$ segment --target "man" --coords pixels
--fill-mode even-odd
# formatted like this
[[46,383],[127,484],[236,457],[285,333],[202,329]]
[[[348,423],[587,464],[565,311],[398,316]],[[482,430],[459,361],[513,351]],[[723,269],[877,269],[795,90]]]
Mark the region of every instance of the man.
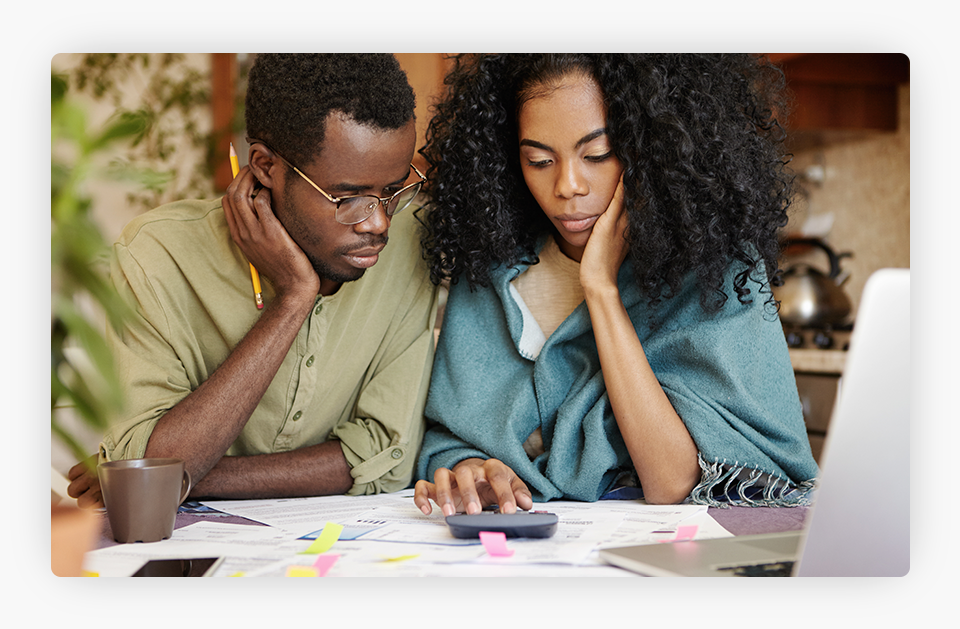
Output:
[[[410,162],[415,148],[414,94],[396,60],[390,55],[288,55],[259,55],[250,71],[246,107],[249,159],[221,200],[176,202],[145,214],[129,224],[114,247],[112,279],[123,295],[137,306],[137,316],[118,333],[108,332],[127,396],[127,414],[103,438],[99,458],[182,457],[194,481],[192,497],[256,498],[392,491],[408,487],[423,432],[422,413],[432,362],[437,296],[419,252],[415,217],[408,206],[423,179]],[[102,505],[95,474],[84,474],[82,463],[71,470],[69,494],[82,506]],[[265,307],[256,308],[249,264],[259,270]]]

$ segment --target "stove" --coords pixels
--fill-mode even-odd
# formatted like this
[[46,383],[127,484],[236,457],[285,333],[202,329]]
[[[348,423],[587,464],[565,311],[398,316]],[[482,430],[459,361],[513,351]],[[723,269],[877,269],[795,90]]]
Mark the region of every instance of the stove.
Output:
[[853,325],[814,327],[810,326],[789,326],[785,324],[784,329],[788,347],[792,349],[810,349],[847,351],[849,347],[849,341],[852,333]]

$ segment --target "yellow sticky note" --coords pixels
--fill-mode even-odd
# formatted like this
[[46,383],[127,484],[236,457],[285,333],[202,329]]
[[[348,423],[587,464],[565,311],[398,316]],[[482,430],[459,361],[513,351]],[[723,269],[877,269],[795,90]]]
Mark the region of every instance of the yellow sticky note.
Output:
[[289,577],[317,577],[318,573],[317,569],[311,567],[291,565],[287,567],[286,576]]
[[337,540],[343,529],[343,526],[332,522],[327,522],[321,533],[313,543],[304,551],[300,554],[318,554],[323,553],[330,549]]
[[82,570],[81,576],[84,577],[99,577],[99,573],[90,571]]
[[419,554],[409,554],[411,555],[406,555],[394,557],[386,557],[381,561],[386,562],[399,562],[419,557]]
[[241,571],[239,572],[237,572],[227,576],[231,577],[241,577],[245,576],[245,573]]

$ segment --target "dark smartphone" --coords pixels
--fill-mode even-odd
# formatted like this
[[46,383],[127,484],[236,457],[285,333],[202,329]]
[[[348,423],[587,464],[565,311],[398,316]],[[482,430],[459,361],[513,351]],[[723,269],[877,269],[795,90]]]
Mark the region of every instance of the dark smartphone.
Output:
[[204,577],[211,576],[216,569],[222,563],[223,557],[217,558],[170,559],[150,560],[131,576],[135,577]]
[[556,532],[558,524],[558,517],[554,514],[541,511],[518,511],[513,514],[504,514],[497,511],[484,511],[475,515],[457,514],[446,517],[446,522],[453,536],[459,538],[478,538],[481,531],[502,532],[509,538],[549,538]]

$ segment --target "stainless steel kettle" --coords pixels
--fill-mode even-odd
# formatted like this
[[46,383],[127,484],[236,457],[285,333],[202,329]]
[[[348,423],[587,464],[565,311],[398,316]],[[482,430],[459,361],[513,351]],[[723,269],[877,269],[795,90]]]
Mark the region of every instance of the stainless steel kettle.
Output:
[[841,275],[840,259],[853,255],[849,253],[837,254],[821,240],[814,238],[791,238],[784,241],[784,250],[793,245],[809,245],[820,249],[826,253],[829,259],[830,268],[829,275],[806,263],[797,263],[786,269],[782,276],[783,286],[773,287],[774,296],[780,303],[780,318],[783,323],[796,326],[825,328],[844,324],[851,311],[851,303],[842,286],[848,275]]

